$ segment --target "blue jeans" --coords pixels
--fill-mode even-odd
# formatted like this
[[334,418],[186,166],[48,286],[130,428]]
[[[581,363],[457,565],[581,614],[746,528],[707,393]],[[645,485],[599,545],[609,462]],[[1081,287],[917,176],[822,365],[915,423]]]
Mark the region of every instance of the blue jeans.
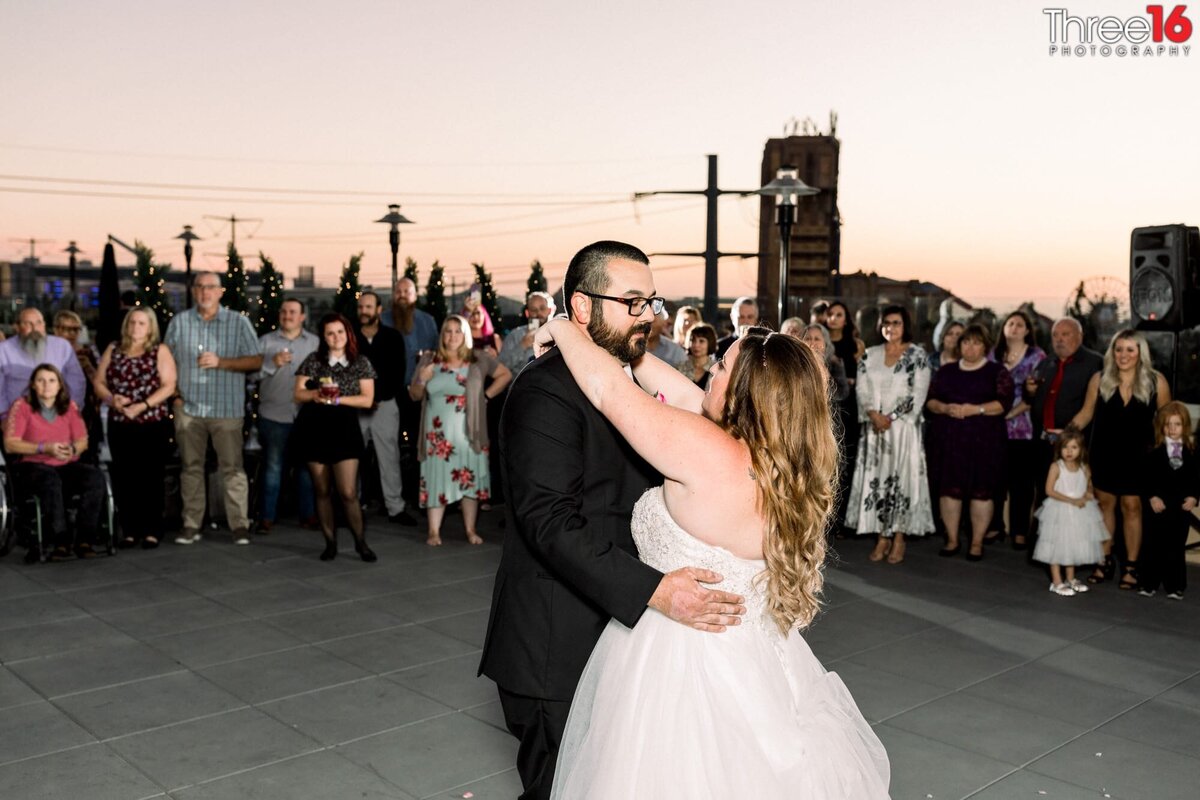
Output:
[[[263,448],[262,495],[262,520],[274,522],[284,469],[287,464],[288,439],[293,426],[291,423],[279,423],[260,417],[257,422],[260,442]],[[308,469],[301,465],[295,468],[297,487],[297,512],[302,520],[314,517],[313,483]]]

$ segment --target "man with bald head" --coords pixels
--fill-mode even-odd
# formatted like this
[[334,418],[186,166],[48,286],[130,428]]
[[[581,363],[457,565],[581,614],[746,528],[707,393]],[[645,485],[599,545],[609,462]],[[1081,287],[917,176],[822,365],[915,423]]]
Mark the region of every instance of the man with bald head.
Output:
[[70,342],[60,337],[47,334],[45,319],[37,308],[25,308],[17,315],[16,336],[0,343],[0,418],[4,417],[15,399],[28,392],[30,378],[35,367],[48,362],[62,372],[72,399],[82,408],[87,386],[87,381]]
[[1024,384],[1024,398],[1030,403],[1035,441],[1040,441],[1039,450],[1042,471],[1037,482],[1038,497],[1044,496],[1046,474],[1053,459],[1053,444],[1058,434],[1082,408],[1090,378],[1103,367],[1103,359],[1100,354],[1083,347],[1083,332],[1081,324],[1073,318],[1065,317],[1056,321],[1051,332],[1053,354],[1040,362]]

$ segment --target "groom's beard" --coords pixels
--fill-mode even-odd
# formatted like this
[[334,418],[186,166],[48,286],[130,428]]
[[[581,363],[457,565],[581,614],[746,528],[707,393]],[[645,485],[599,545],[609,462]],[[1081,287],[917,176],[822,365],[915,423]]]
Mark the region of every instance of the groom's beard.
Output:
[[25,337],[21,338],[20,343],[21,347],[28,356],[36,362],[40,363],[45,359],[46,342],[46,338],[35,331]]
[[[631,330],[623,333],[608,326],[598,304],[593,304],[595,312],[589,321],[587,329],[592,341],[623,363],[629,363],[641,357],[646,352],[646,340],[651,328],[651,323],[647,322],[635,325]],[[642,338],[634,340],[637,334],[642,334]]]

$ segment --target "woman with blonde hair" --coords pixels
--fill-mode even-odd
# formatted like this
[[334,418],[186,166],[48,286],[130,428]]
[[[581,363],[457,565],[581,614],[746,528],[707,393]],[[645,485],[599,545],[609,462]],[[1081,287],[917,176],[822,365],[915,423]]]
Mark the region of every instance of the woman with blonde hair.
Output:
[[[586,398],[665,479],[664,486],[648,489],[634,507],[631,529],[642,561],[664,572],[696,564],[723,576],[716,587],[746,598],[743,622],[716,635],[691,630],[649,607],[632,630],[612,620],[595,648],[577,688],[560,750],[553,794],[554,798],[802,796],[814,800],[886,798],[889,775],[886,753],[837,675],[825,672],[800,634],[817,613],[822,586],[826,531],[834,505],[838,455],[822,358],[796,339],[753,327],[714,364],[707,392],[649,353],[639,360],[631,382],[620,365],[570,320],[552,320],[537,333],[540,345],[554,341]],[[696,732],[719,731],[716,739]]]
[[174,428],[170,416],[170,401],[176,391],[176,364],[169,348],[160,344],[160,333],[156,315],[146,308],[136,307],[127,312],[121,327],[121,339],[107,346],[92,380],[97,399],[109,406],[107,435],[112,461],[110,471],[121,531],[117,545],[128,548],[140,543],[145,550],[157,547],[163,535],[165,491],[162,481],[171,451]]
[[675,315],[673,330],[673,338],[675,343],[687,350],[687,335],[691,328],[703,322],[700,312],[695,306],[683,305],[678,308]]
[[419,504],[427,510],[428,526],[427,545],[441,546],[440,530],[447,505],[461,501],[467,540],[472,544],[482,544],[475,527],[480,504],[491,498],[487,402],[505,391],[513,375],[489,350],[474,348],[468,321],[461,316],[450,314],[442,324],[437,352],[423,357],[408,392],[413,400],[421,402],[421,437],[418,443],[418,460],[420,464]]
[[[1113,336],[1104,355],[1102,369],[1089,380],[1083,407],[1069,423],[1081,430],[1092,424],[1090,452],[1094,486],[1108,532],[1115,537],[1117,502],[1121,504],[1125,557],[1118,588],[1131,591],[1138,586],[1137,566],[1142,540],[1141,465],[1154,444],[1154,417],[1157,410],[1171,401],[1170,390],[1165,378],[1153,368],[1148,345],[1144,335],[1131,329],[1123,329]],[[1105,560],[1088,579],[1088,583],[1100,583],[1113,573],[1110,539],[1105,545]]]

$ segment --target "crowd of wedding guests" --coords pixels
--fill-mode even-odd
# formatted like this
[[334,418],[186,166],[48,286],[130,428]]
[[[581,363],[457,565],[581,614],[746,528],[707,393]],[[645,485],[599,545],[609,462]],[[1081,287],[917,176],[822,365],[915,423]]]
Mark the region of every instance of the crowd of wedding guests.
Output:
[[[194,304],[161,332],[155,314],[137,306],[126,313],[118,339],[99,354],[81,338],[82,321],[70,310],[55,315],[52,336],[36,308],[21,311],[14,336],[0,345],[0,413],[4,418],[4,444],[15,483],[42,499],[52,560],[95,555],[105,485],[95,457],[97,438],[106,436],[121,547],[155,548],[167,537],[161,480],[178,446],[183,523],[173,542],[190,545],[202,536],[212,452],[234,544],[271,531],[287,494],[304,526],[322,533],[325,560],[336,558],[339,516],[363,561],[372,561],[360,495],[360,466],[370,445],[388,520],[415,527],[406,494],[426,513],[428,545],[440,545],[447,506],[459,504],[467,541],[479,544],[478,513],[500,502],[496,431],[510,381],[533,356],[535,331],[557,312],[553,296],[533,291],[526,300],[525,321],[502,336],[475,292],[439,326],[417,306],[417,286],[403,278],[388,299],[370,290],[359,296],[356,321],[327,313],[308,331],[305,303],[292,297],[283,301],[276,330],[258,338],[246,317],[222,307],[219,276],[200,272],[192,285]],[[1184,550],[1200,480],[1188,408],[1174,401],[1141,333],[1124,329],[1111,338],[1103,355],[1083,347],[1083,329],[1070,317],[1052,324],[1049,354],[1037,346],[1035,322],[1023,311],[1012,311],[995,329],[979,322],[944,320],[926,350],[905,307],[890,304],[878,314],[878,344],[866,347],[851,308],[838,300],[813,303],[809,320],[787,318],[780,331],[804,341],[825,359],[841,448],[837,536],[874,536],[871,561],[903,562],[908,540],[933,534],[941,539],[940,556],[980,561],[987,545],[1005,541],[1051,567],[1051,590],[1068,597],[1110,579],[1123,589],[1182,598],[1185,587]],[[691,305],[660,313],[650,326],[646,349],[704,388],[723,352],[761,316],[755,299],[741,296],[731,305],[729,334],[722,336]],[[243,462],[247,379],[257,381],[257,433],[262,452],[254,509]],[[413,445],[417,486],[404,488],[404,443]],[[76,498],[77,529],[68,531],[63,500]]]

